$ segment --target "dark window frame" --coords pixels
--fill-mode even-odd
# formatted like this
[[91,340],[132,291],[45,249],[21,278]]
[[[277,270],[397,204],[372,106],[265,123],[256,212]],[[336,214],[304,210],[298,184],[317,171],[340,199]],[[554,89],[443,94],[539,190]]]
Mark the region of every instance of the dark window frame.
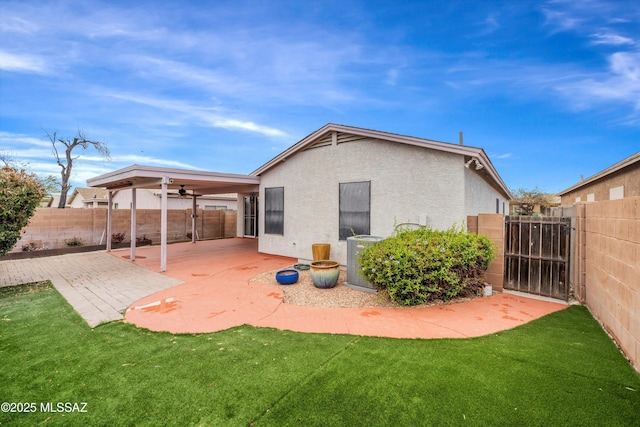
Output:
[[357,182],[351,182],[339,183],[339,240],[344,240],[354,235],[369,235],[371,223],[371,181],[359,181]]
[[264,220],[264,234],[280,235],[284,235],[284,187],[271,187],[265,188],[264,207],[265,211]]

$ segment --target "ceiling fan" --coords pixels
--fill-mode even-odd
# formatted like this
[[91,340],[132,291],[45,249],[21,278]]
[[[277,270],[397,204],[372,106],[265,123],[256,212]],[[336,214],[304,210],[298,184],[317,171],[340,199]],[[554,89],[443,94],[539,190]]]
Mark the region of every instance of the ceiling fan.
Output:
[[180,188],[177,193],[168,193],[170,194],[177,195],[181,198],[192,197],[198,197],[202,196],[201,194],[189,193],[187,191],[184,187],[186,185],[180,185]]

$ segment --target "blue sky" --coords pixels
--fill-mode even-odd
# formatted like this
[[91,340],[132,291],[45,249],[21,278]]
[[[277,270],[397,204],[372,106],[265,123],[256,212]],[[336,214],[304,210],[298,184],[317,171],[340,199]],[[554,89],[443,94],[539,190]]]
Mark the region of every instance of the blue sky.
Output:
[[80,127],[88,138],[107,142],[113,159],[107,163],[93,151],[79,152],[72,183],[83,187],[87,178],[136,163],[234,173],[251,172],[294,143],[329,122],[455,143],[463,130],[465,144],[484,148],[509,188],[537,186],[547,192],[558,192],[640,150],[640,2],[631,0],[473,1],[204,1],[0,1],[0,151],[42,175],[59,174],[44,131],[72,137]]

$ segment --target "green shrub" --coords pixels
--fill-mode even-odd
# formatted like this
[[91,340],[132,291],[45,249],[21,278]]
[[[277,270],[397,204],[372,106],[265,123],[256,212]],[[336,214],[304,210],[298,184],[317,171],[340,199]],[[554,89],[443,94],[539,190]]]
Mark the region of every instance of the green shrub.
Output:
[[29,220],[34,213],[39,202],[45,194],[43,183],[36,176],[22,169],[10,166],[5,160],[5,165],[0,167],[0,256],[4,255],[12,249],[20,238],[22,229],[27,226]]
[[83,241],[79,238],[75,236],[73,238],[65,240],[66,245],[70,247],[76,247],[83,246]]
[[378,288],[386,290],[393,301],[403,305],[416,305],[437,299],[448,300],[457,296],[465,289],[476,291],[482,283],[481,272],[487,269],[494,256],[493,245],[487,237],[463,232],[455,228],[444,231],[440,231],[423,228],[421,229],[400,231],[394,236],[366,248],[359,254],[358,260],[362,276]]

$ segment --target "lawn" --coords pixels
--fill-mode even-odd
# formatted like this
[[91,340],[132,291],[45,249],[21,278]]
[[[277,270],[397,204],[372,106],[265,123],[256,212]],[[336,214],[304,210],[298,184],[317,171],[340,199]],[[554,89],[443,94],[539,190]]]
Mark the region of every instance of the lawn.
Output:
[[[0,290],[0,402],[15,402],[13,409],[36,408],[35,413],[0,412],[0,425],[205,426],[333,426],[496,425],[535,426],[562,425],[627,426],[640,424],[640,378],[584,307],[574,306],[509,331],[474,339],[411,340],[320,334],[307,334],[244,326],[209,334],[178,335],[150,332],[118,321],[90,329],[54,288],[40,284]],[[76,412],[52,412],[67,407]]]

